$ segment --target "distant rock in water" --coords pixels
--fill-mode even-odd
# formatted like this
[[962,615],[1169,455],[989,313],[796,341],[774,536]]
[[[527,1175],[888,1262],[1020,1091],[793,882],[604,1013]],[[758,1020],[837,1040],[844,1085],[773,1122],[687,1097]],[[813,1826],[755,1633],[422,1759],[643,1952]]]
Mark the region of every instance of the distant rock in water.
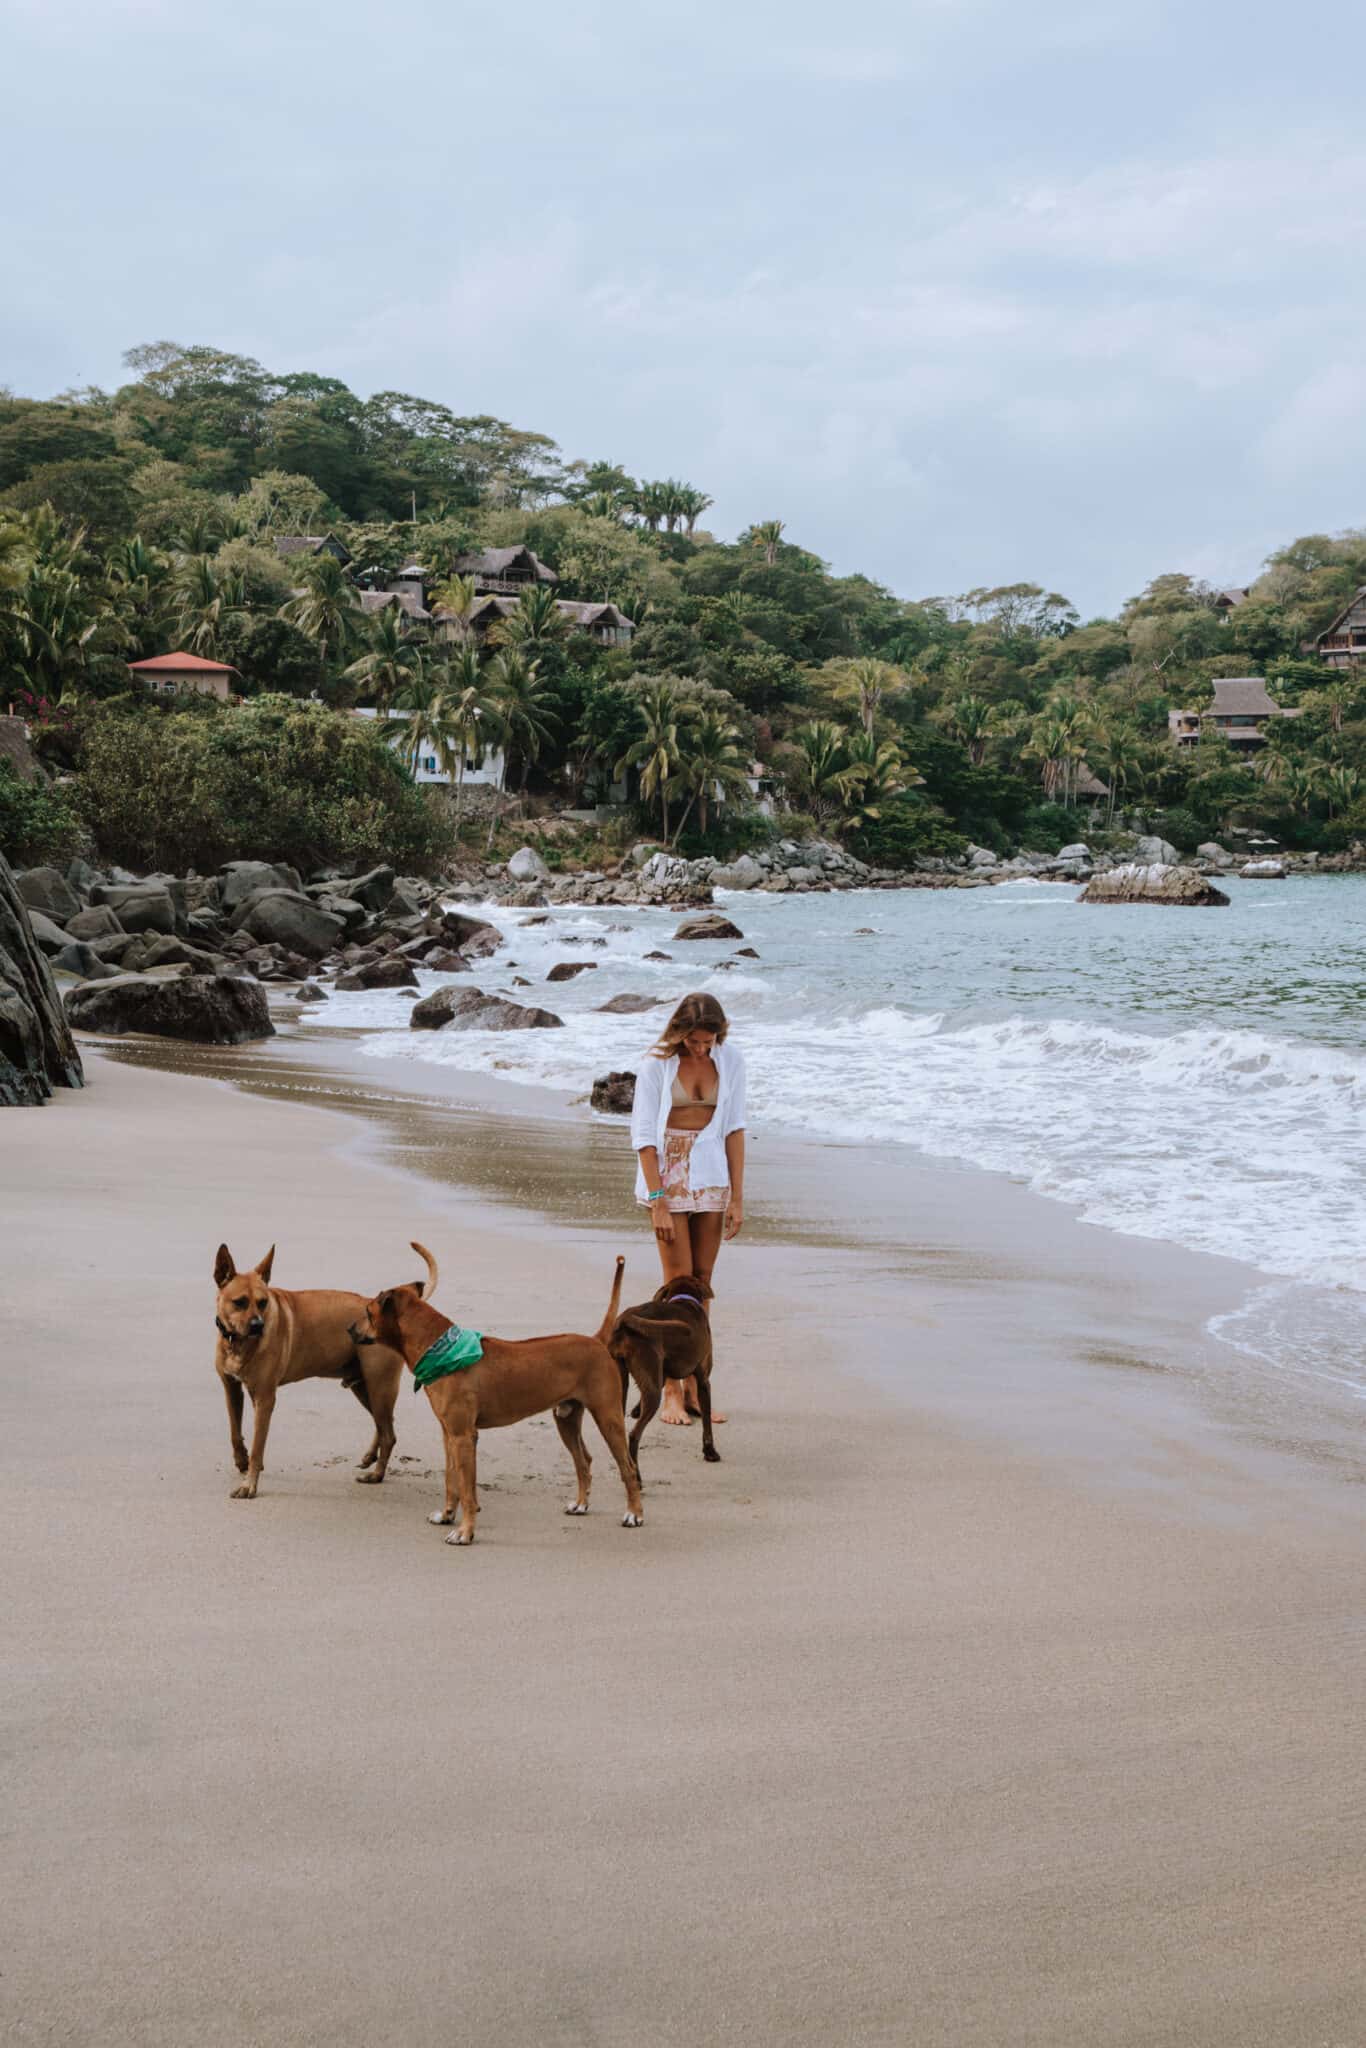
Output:
[[620,994],[597,1006],[599,1013],[616,1014],[639,1014],[659,1006],[668,999],[662,996],[652,997],[628,992]]
[[363,962],[337,977],[336,988],[345,992],[394,988],[416,988],[417,977],[409,961],[398,953],[391,953],[374,960]]
[[586,971],[597,971],[598,962],[561,962],[551,967],[546,976],[547,982],[562,982],[567,981]]
[[477,989],[450,987],[438,990],[415,1004],[410,1016],[410,1027],[421,1029],[500,1030],[534,1028],[563,1028],[563,1020],[554,1014],[533,1006],[522,1006],[508,1000],[488,995]]
[[1249,861],[1239,869],[1240,879],[1286,879],[1286,870],[1282,861],[1275,858],[1263,858]]
[[66,1020],[50,964],[33,938],[28,907],[19,891],[14,873],[0,853],[0,1106],[38,1105],[47,1099],[57,1087],[83,1086],[82,1064]]
[[108,1035],[140,1033],[193,1042],[234,1045],[274,1036],[263,988],[255,981],[233,975],[144,976],[133,974],[76,986],[65,997],[66,1018],[77,1029]]
[[633,1108],[636,1077],[632,1071],[613,1071],[594,1081],[591,1092],[590,1103],[593,1110],[603,1113],[629,1115]]
[[1078,899],[1086,904],[1112,904],[1141,903],[1190,907],[1226,906],[1231,899],[1206,876],[1193,868],[1158,863],[1149,864],[1130,863],[1093,876]]
[[674,940],[719,940],[740,939],[744,937],[743,932],[728,919],[718,913],[705,913],[684,918],[673,935]]

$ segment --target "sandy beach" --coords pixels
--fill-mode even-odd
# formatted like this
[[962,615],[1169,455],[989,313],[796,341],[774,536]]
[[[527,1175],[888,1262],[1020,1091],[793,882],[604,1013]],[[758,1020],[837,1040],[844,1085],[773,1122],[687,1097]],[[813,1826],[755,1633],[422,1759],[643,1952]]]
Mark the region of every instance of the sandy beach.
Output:
[[[439,1252],[445,1312],[504,1335],[598,1324],[616,1250],[628,1251],[627,1299],[651,1292],[653,1251],[630,1212],[618,1133],[556,1109],[508,1123],[489,1097],[437,1105],[306,1047],[216,1056],[181,1074],[91,1051],[85,1092],[6,1117],[0,1135],[5,1317],[7,1954],[0,1988],[8,2039],[36,2043],[594,2044],[810,2043],[1347,2048],[1363,2039],[1361,1454],[1350,1416],[1290,1406],[1279,1389],[1222,1380],[1202,1324],[1238,1291],[1228,1263],[1109,1236],[984,1175],[756,1143],[753,1235],[724,1257],[718,1328],[721,1466],[704,1466],[697,1432],[653,1428],[645,1443],[646,1528],[622,1530],[615,1475],[595,1436],[594,1513],[565,1519],[568,1466],[549,1417],[480,1440],[480,1541],[457,1552],[424,1519],[438,1498],[439,1433],[425,1401],[404,1388],[392,1483],[353,1485],[366,1418],[339,1388],[308,1382],[281,1395],[260,1499],[231,1502],[226,1422],[212,1366],[212,1253],[221,1238],[245,1261],[277,1242],[276,1283],[372,1287],[410,1276],[414,1235]],[[812,1230],[821,1173],[840,1176],[839,1229]]]

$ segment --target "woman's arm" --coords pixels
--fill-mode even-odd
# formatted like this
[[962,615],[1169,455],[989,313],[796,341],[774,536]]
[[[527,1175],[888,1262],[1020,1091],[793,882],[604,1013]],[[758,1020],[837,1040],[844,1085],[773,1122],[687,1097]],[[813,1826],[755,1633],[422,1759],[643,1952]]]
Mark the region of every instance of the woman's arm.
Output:
[[745,1135],[742,1127],[729,1132],[725,1140],[730,1195],[725,1222],[724,1234],[727,1241],[738,1234],[743,1225],[743,1189],[745,1162]]
[[662,1192],[662,1174],[657,1147],[652,1144],[639,1148],[638,1155],[648,1194],[660,1189],[659,1197],[651,1202],[652,1221],[657,1238],[665,1242],[673,1242],[675,1231],[667,1196]]

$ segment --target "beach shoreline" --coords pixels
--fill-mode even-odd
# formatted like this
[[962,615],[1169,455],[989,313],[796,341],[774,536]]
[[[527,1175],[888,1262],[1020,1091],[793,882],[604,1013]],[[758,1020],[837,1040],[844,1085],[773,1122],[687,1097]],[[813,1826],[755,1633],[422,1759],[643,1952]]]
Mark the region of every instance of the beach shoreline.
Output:
[[[405,1388],[394,1479],[379,1490],[350,1484],[365,1417],[338,1389],[307,1382],[280,1397],[260,1501],[230,1502],[225,1418],[211,1366],[213,1246],[255,1259],[278,1236],[277,1283],[375,1285],[407,1276],[412,1235],[439,1251],[445,1309],[507,1334],[597,1323],[617,1248],[629,1252],[627,1298],[649,1291],[653,1258],[619,1180],[621,1133],[562,1113],[521,1120],[425,1104],[276,1045],[217,1057],[219,1083],[90,1048],[88,1090],[7,1120],[2,1200],[15,1342],[4,1384],[7,1535],[18,1593],[11,1635],[16,1898],[4,1992],[16,2041],[446,2043],[453,2028],[492,2043],[904,2042],[958,2048],[1055,2043],[1348,2044],[1366,1989],[1357,1926],[1359,1494],[1336,1463],[1212,1414],[1173,1367],[1182,1307],[1227,1293],[1219,1261],[1167,1262],[1165,1297],[1150,1298],[1163,1248],[1114,1239],[984,1175],[928,1169],[903,1219],[914,1278],[880,1246],[818,1243],[778,1215],[722,1256],[720,1467],[704,1466],[695,1429],[646,1436],[646,1528],[621,1530],[610,1463],[596,1440],[593,1514],[565,1519],[567,1465],[548,1417],[480,1440],[480,1541],[463,1553],[424,1524],[441,1482],[434,1420]],[[1018,1208],[1014,1255],[984,1262],[973,1240]],[[754,1188],[774,1162],[796,1157],[765,1139]],[[1014,1324],[1013,1360],[991,1345]]]

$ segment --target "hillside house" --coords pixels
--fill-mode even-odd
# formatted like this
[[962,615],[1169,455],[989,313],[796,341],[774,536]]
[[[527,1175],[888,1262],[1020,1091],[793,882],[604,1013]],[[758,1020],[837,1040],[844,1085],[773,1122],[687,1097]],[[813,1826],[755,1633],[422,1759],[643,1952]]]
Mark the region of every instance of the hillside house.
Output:
[[526,546],[522,545],[466,554],[456,558],[453,565],[454,572],[474,579],[476,593],[517,597],[525,589],[541,584],[554,584],[558,579],[555,573]]
[[353,560],[351,552],[340,539],[330,533],[326,535],[276,535],[273,540],[277,553],[286,560],[303,556],[315,556],[328,552],[346,568]]
[[1327,666],[1340,670],[1353,668],[1366,659],[1366,585],[1358,590],[1350,601],[1315,640],[1314,647]]
[[213,696],[225,702],[233,692],[231,680],[240,674],[233,666],[214,662],[182,651],[128,664],[130,673],[149,684],[155,690],[165,693],[188,692]]
[[1299,716],[1299,711],[1281,708],[1270,698],[1263,677],[1215,679],[1212,704],[1199,711],[1175,710],[1169,713],[1169,737],[1178,748],[1196,746],[1204,733],[1219,731],[1236,749],[1250,754],[1265,743],[1265,726],[1273,719]]
[[1228,587],[1218,591],[1214,601],[1214,608],[1222,617],[1227,618],[1232,611],[1247,601],[1250,595],[1250,589],[1243,587]]
[[[558,599],[555,607],[568,622],[571,630],[587,633],[600,644],[610,646],[630,646],[635,623],[613,604],[593,604]],[[504,595],[488,594],[478,599],[469,615],[469,626],[476,638],[482,641],[497,624],[517,611],[517,599]],[[459,626],[450,612],[439,606],[433,615],[439,637],[450,641],[461,637]]]
[[[506,766],[504,754],[500,749],[489,748],[477,764],[467,754],[464,781],[465,789],[484,787],[499,789],[503,787]],[[407,761],[419,785],[454,789],[459,776],[442,768],[435,754],[423,752],[414,763]],[[375,719],[383,715],[374,707],[357,707],[351,715],[362,718]],[[395,738],[389,742],[397,752],[403,751]]]

